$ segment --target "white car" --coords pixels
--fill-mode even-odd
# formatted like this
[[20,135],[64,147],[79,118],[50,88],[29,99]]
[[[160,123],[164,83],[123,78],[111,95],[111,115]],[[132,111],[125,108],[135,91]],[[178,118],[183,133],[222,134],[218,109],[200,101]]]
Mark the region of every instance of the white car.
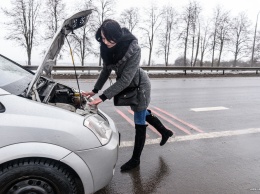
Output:
[[115,165],[118,157],[119,134],[112,119],[102,112],[102,111],[90,108],[87,103],[89,99],[83,98],[77,90],[56,82],[49,78],[42,76],[44,70],[46,75],[50,75],[53,64],[64,42],[65,37],[71,32],[82,26],[86,23],[88,15],[92,13],[89,9],[78,13],[66,20],[54,38],[52,43],[36,73],[27,70],[18,64],[0,54],[0,194],[82,194],[93,193],[107,185],[113,177]]

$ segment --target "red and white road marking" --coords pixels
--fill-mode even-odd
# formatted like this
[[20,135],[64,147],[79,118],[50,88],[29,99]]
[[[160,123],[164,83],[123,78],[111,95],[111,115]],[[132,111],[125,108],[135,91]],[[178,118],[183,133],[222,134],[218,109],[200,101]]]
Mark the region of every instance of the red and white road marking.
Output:
[[[133,126],[134,129],[135,127],[135,123],[132,121],[134,120],[132,120],[126,115],[121,111],[117,109],[116,110],[118,113],[120,115],[129,123]],[[149,137],[148,133],[147,135],[146,133],[146,137]]]
[[[154,108],[150,110],[153,112],[151,113],[157,116],[160,119],[167,129],[171,130],[173,128],[177,129],[188,135],[190,135],[193,133],[189,130],[193,130],[200,133],[201,133],[205,132],[203,131],[197,127],[187,122],[186,122],[179,118],[171,114],[166,111],[154,106],[151,106]],[[116,112],[122,117],[129,123],[134,127],[135,126],[134,121],[121,111],[122,110],[116,109]],[[161,137],[161,135],[155,128],[150,125],[149,124],[148,128]],[[165,121],[169,123],[175,127],[169,127],[165,125],[164,121]],[[126,108],[125,108],[129,113],[133,115],[134,114],[133,111]],[[175,133],[173,130],[172,131]],[[177,122],[179,123],[176,123]]]
[[[159,136],[161,136],[161,135],[155,128],[150,125],[147,127]],[[132,114],[133,116],[134,114],[134,112],[132,110],[128,110],[128,112]]]
[[153,108],[173,118],[183,124],[198,132],[202,133],[205,131],[203,131],[197,127],[191,124],[186,122],[175,116],[157,107],[152,106],[155,107]]
[[152,109],[152,113],[166,121],[170,123],[174,126],[179,129],[185,133],[189,135],[192,133],[183,127],[175,123],[171,120],[165,117],[157,112],[153,110]]

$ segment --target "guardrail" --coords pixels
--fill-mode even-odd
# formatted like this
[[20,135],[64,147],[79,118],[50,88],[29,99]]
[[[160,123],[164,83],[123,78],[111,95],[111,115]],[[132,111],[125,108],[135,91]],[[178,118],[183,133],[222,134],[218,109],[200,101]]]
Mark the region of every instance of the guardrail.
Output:
[[[178,66],[180,67],[172,66],[142,66],[140,67],[146,71],[166,71],[164,72],[171,71],[183,71],[186,76],[188,70],[192,72],[197,71],[203,72],[201,71],[213,71],[222,72],[223,76],[225,73],[225,71],[249,71],[256,72],[257,75],[259,70],[260,72],[260,67],[192,67]],[[89,74],[90,72],[91,71],[99,71],[103,68],[100,66],[75,66],[76,70],[79,71],[88,71]],[[62,71],[73,71],[75,67],[71,66],[53,66],[53,70],[57,72]],[[37,70],[38,66],[23,66],[27,69],[32,70]]]

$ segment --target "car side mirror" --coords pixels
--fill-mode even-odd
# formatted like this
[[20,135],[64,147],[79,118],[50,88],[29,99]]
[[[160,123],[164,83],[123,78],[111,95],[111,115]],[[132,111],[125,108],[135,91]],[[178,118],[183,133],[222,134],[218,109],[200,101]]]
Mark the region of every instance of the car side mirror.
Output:
[[4,111],[6,110],[4,106],[0,101],[0,113],[6,112]]

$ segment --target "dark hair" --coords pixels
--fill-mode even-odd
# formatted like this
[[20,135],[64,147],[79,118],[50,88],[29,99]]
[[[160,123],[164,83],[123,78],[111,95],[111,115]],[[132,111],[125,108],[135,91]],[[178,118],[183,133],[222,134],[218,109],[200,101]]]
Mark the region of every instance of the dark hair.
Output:
[[117,43],[122,36],[122,30],[118,22],[114,20],[110,19],[106,19],[108,20],[105,20],[97,31],[96,34],[96,39],[97,41],[102,43],[102,39],[101,32],[101,30],[103,34],[107,40],[107,41],[111,42],[112,41],[116,43]]

